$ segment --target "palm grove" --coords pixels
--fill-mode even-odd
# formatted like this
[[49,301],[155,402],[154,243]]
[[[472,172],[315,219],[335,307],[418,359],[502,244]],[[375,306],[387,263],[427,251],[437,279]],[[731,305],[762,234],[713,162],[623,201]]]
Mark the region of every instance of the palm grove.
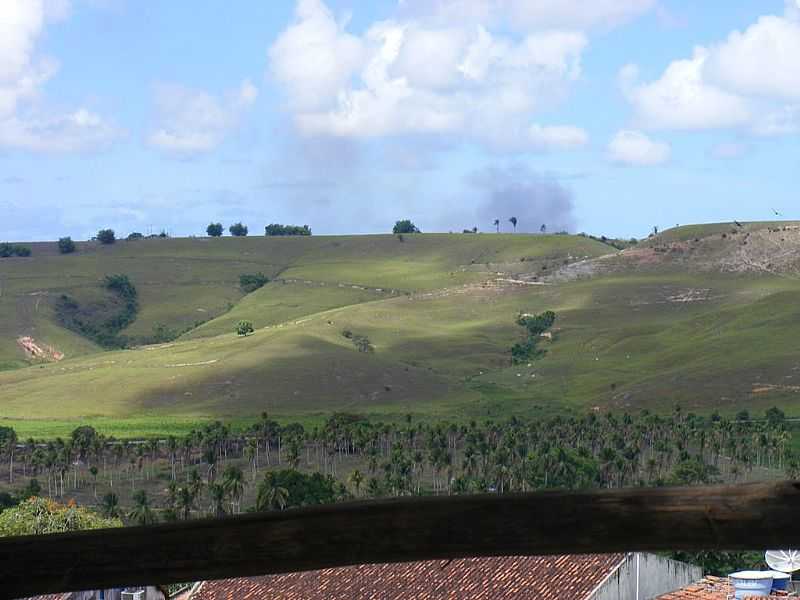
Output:
[[696,484],[768,477],[784,471],[790,478],[800,474],[800,463],[792,448],[792,438],[782,412],[772,408],[763,419],[751,419],[745,412],[732,419],[684,414],[678,407],[669,417],[643,412],[638,415],[591,414],[538,421],[509,420],[504,422],[428,423],[407,418],[399,423],[374,423],[353,414],[334,414],[321,425],[308,429],[297,423],[282,425],[265,415],[248,428],[237,430],[215,421],[182,437],[144,440],[119,440],[102,435],[88,425],[75,429],[70,438],[48,441],[18,440],[12,428],[0,427],[0,443],[7,468],[3,487],[6,506],[33,495],[65,502],[76,501],[108,518],[121,518],[133,524],[235,514],[248,510],[273,510],[365,497],[372,498],[421,494],[503,493],[549,489]]

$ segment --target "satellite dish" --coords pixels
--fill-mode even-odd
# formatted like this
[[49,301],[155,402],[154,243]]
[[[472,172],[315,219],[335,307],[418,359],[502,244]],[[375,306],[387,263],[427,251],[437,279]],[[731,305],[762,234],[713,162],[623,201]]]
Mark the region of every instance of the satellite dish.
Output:
[[786,573],[791,573],[800,569],[800,551],[794,550],[768,550],[765,554],[765,560],[769,567],[774,570]]

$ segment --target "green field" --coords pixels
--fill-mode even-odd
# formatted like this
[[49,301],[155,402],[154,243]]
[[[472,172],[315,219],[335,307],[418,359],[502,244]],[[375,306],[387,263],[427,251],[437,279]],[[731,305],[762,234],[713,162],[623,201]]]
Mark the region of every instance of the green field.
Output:
[[[642,251],[619,253],[605,244],[578,236],[474,235],[341,236],[301,238],[160,239],[118,243],[108,248],[83,243],[75,255],[59,256],[53,244],[34,244],[32,258],[3,259],[0,269],[0,397],[0,422],[14,426],[20,435],[60,436],[81,422],[118,436],[183,432],[212,417],[243,424],[266,410],[274,418],[314,423],[335,411],[353,411],[378,419],[396,420],[406,415],[454,419],[528,417],[609,409],[670,411],[677,402],[691,411],[732,413],[746,407],[753,415],[775,404],[794,416],[800,391],[800,363],[796,350],[800,332],[800,280],[792,276],[693,268],[693,262],[729,252],[719,239],[720,225],[690,227],[691,233],[667,231],[650,245],[701,239],[691,256],[641,264]],[[125,334],[147,336],[158,323],[180,330],[206,320],[174,342],[108,352],[56,324],[53,301],[64,292],[87,301],[104,293],[98,282],[112,272],[127,274],[139,290],[140,314]],[[509,349],[524,333],[514,322],[518,312],[556,311],[555,339],[539,343],[548,353],[532,362],[511,366]],[[547,277],[565,265],[606,254],[614,266],[579,279]],[[15,340],[24,334],[61,351],[67,356],[57,363],[28,359]],[[246,296],[238,288],[239,274],[262,271],[275,281]],[[360,354],[342,331],[368,337],[376,351]],[[252,320],[257,331],[243,339],[232,332],[239,319]],[[754,232],[767,225],[747,224]]]

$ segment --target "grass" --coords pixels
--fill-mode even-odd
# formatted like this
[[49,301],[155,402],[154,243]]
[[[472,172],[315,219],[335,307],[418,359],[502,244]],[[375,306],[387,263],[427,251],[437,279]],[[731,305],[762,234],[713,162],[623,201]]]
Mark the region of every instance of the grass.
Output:
[[[607,245],[574,236],[483,235],[448,235],[365,236],[292,239],[154,240],[121,245],[119,249],[90,248],[57,271],[50,263],[64,257],[35,253],[27,270],[1,271],[4,291],[0,300],[72,351],[64,362],[0,371],[0,416],[23,437],[65,435],[78,424],[88,423],[116,436],[162,435],[185,432],[214,417],[244,426],[263,411],[280,420],[317,424],[333,411],[355,411],[374,419],[397,420],[405,416],[459,420],[575,414],[602,409],[671,411],[677,401],[688,410],[732,414],[746,406],[753,416],[774,404],[796,415],[800,373],[795,348],[800,329],[799,280],[771,276],[703,274],[667,267],[619,272],[556,285],[485,286],[501,272],[508,278],[554,268],[568,260],[607,253]],[[126,272],[140,289],[141,331],[159,321],[173,327],[201,316],[220,315],[172,343],[105,353],[51,323],[46,302],[30,310],[30,290],[55,292],[77,278],[91,283],[87,265],[100,272]],[[510,365],[509,348],[525,334],[514,321],[518,312],[556,311],[555,341],[540,343],[547,355],[528,364]],[[259,271],[279,279],[245,297],[238,290],[238,274]],[[342,330],[369,338],[376,352],[359,354]],[[233,334],[233,324],[243,317],[254,322],[257,332],[244,338]],[[0,350],[0,365],[21,360],[18,354]],[[691,290],[702,290],[700,301],[682,302]],[[10,319],[4,312],[0,324],[8,332]]]

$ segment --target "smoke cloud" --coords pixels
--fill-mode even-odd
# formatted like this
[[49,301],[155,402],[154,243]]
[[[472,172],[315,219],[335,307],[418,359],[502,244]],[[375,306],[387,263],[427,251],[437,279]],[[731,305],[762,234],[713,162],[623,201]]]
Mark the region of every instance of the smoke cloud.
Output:
[[508,220],[516,216],[517,222],[516,230],[520,232],[539,232],[543,224],[548,232],[571,231],[575,227],[574,207],[572,193],[553,177],[545,174],[536,173],[523,166],[513,166],[506,168],[488,168],[475,172],[468,176],[467,181],[483,198],[478,205],[476,214],[481,230],[490,230],[495,219],[499,219],[501,231],[514,229]]

